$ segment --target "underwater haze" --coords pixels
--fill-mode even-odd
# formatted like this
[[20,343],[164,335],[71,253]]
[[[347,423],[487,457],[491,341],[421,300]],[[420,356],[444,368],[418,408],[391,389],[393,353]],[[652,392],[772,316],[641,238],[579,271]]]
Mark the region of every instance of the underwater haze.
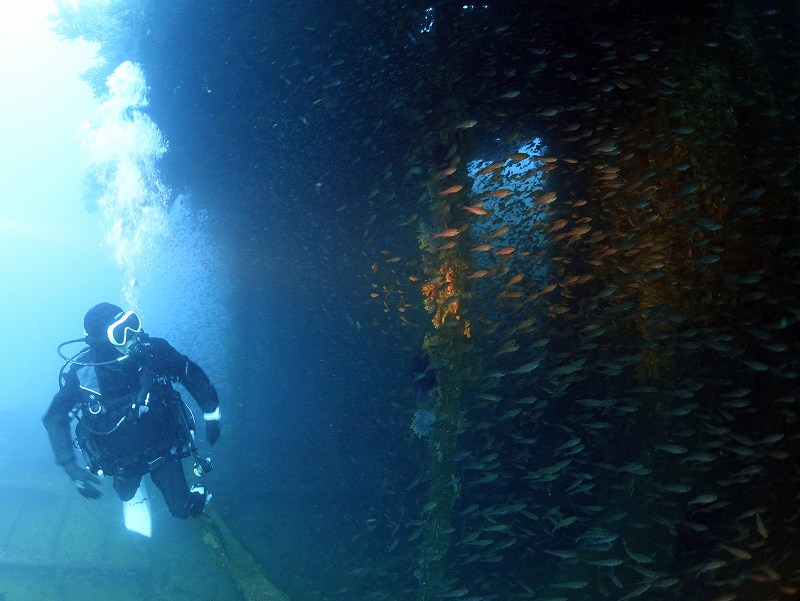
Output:
[[[800,8],[792,0],[557,2],[225,1],[77,0],[2,8],[2,246],[5,419],[0,429],[4,485],[0,492],[0,600],[585,601],[776,601],[800,599],[800,428],[800,121]],[[202,480],[213,492],[210,510],[197,520],[176,521],[154,497],[152,538],[129,532],[109,481],[99,502],[84,500],[55,463],[40,419],[58,388],[59,343],[81,338],[85,310],[104,300],[137,311],[148,334],[163,337],[206,370],[221,396],[222,435],[212,452],[201,432],[197,443],[215,466]]]
[[0,272],[4,281],[0,305],[0,321],[7,349],[1,369],[6,417],[1,428],[3,445],[2,463],[5,474],[18,473],[32,460],[49,459],[39,417],[57,387],[57,373],[61,364],[53,344],[82,334],[82,315],[97,297],[117,298],[119,294],[119,275],[101,244],[102,230],[95,216],[87,212],[82,202],[82,166],[77,132],[82,119],[88,119],[97,104],[90,91],[77,75],[91,64],[94,49],[87,42],[62,43],[50,29],[47,15],[56,8],[49,3],[34,2],[13,9],[3,6],[0,22],[0,69],[3,79],[3,92],[0,103],[2,173],[0,211]]

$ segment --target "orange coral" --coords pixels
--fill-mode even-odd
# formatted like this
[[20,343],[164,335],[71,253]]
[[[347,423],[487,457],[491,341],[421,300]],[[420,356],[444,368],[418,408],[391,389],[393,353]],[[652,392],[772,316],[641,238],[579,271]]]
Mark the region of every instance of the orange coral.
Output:
[[462,291],[458,284],[454,269],[449,263],[445,263],[439,269],[435,277],[421,287],[424,298],[424,303],[426,310],[433,314],[432,322],[435,328],[439,328],[446,324],[461,325],[465,336],[470,337],[470,328],[468,320],[462,318],[458,313]]

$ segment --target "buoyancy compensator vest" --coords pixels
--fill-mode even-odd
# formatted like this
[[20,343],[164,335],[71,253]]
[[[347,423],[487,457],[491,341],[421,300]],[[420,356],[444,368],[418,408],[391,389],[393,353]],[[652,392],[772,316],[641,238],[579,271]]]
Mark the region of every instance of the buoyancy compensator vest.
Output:
[[129,354],[114,362],[95,362],[95,351],[90,347],[73,367],[79,383],[81,399],[73,409],[72,414],[77,420],[75,441],[91,472],[117,476],[138,476],[158,467],[166,460],[178,460],[196,453],[194,442],[194,419],[190,410],[166,377],[157,375],[153,372],[153,357],[147,345],[142,342]]

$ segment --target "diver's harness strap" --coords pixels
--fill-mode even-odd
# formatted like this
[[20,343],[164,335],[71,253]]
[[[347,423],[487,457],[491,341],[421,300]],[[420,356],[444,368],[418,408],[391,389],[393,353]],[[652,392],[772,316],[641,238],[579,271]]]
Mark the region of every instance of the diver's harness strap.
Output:
[[[132,347],[130,354],[120,359],[136,360],[139,364],[140,387],[138,392],[127,409],[110,428],[103,430],[97,430],[84,421],[82,426],[93,435],[110,435],[126,421],[133,422],[149,411],[150,395],[155,379],[152,368],[153,358],[143,342]],[[97,366],[103,364],[86,364],[78,363],[81,367],[91,369],[90,383],[91,388],[84,383],[79,374],[80,388],[89,393],[89,401],[84,399],[75,405],[70,412],[70,416],[80,421],[85,413],[96,416],[107,411],[107,407],[101,402],[102,396],[95,371]],[[113,399],[110,404],[114,406]]]

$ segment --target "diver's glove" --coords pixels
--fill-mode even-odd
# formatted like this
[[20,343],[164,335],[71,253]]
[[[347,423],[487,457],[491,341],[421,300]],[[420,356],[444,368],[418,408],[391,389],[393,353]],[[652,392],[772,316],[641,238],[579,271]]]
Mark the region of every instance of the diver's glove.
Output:
[[99,499],[103,494],[94,485],[100,485],[100,479],[87,470],[80,467],[74,462],[63,466],[67,474],[73,481],[79,493],[84,497],[90,499]]
[[212,446],[216,443],[220,436],[221,431],[220,420],[221,414],[218,406],[213,412],[208,413],[204,413],[204,417],[206,430],[206,438],[209,444]]

